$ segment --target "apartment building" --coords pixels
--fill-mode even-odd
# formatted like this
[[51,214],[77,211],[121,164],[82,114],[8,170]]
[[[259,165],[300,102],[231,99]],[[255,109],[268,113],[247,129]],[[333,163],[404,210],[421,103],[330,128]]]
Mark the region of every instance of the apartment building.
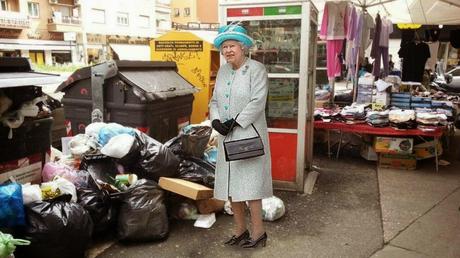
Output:
[[218,0],[171,0],[172,23],[176,24],[185,25],[192,23],[193,24],[215,24],[219,22],[218,17]]
[[75,34],[81,31],[81,24],[78,9],[78,1],[68,0],[0,0],[0,56],[19,56],[30,57],[33,62],[40,64],[65,63],[77,59],[77,51],[75,39]]
[[171,30],[171,23],[172,25],[171,16],[171,0],[156,0],[156,10],[155,8],[156,14],[155,16],[156,20],[157,35],[162,35]]
[[170,18],[169,1],[163,0],[28,0],[0,0],[0,56],[21,56],[30,57],[31,61],[39,64],[70,63],[95,63],[111,59],[149,60],[150,56],[149,41],[157,35],[157,26],[160,31],[167,31],[170,27]]

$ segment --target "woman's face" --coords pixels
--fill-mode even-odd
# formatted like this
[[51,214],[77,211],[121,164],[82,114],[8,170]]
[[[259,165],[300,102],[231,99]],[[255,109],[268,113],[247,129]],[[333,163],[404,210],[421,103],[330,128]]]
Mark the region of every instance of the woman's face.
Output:
[[233,40],[228,40],[224,42],[223,41],[221,48],[221,50],[222,54],[227,62],[231,64],[241,64],[244,59],[244,51],[241,44],[237,41]]

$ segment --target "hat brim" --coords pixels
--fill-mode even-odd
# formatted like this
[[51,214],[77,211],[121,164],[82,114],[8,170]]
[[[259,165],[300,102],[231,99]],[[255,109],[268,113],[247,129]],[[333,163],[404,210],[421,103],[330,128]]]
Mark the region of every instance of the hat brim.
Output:
[[223,33],[217,36],[214,41],[214,46],[219,49],[221,48],[222,43],[228,40],[233,40],[238,41],[245,45],[245,46],[249,47],[253,46],[253,39],[250,37],[246,35],[239,33],[240,34],[229,32],[225,32],[227,33]]

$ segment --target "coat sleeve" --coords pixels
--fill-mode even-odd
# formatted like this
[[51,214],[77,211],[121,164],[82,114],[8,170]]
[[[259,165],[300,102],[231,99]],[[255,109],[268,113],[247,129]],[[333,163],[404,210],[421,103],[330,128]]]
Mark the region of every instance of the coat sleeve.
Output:
[[[209,117],[210,121],[212,121],[216,119],[219,119],[220,121],[220,115],[219,117],[217,98],[216,90],[218,86],[217,84],[216,84],[213,91],[213,94],[210,101],[209,106]],[[216,82],[218,81],[219,73],[218,71],[218,74],[216,78]]]
[[264,65],[258,63],[253,72],[252,70],[250,76],[250,85],[251,89],[250,92],[251,96],[248,103],[239,114],[236,121],[241,127],[245,128],[255,122],[264,113],[268,91],[268,75]]

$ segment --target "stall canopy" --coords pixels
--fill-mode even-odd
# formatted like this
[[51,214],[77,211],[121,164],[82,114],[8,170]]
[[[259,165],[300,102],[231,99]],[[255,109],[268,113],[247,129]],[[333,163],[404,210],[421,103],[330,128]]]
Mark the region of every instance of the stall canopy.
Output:
[[[460,25],[460,0],[349,0],[358,7],[365,8],[374,18],[378,12],[382,16],[386,16],[394,23],[414,23],[432,25]],[[320,16],[319,21],[321,21],[322,14],[326,0],[311,0],[318,8],[320,12]]]

